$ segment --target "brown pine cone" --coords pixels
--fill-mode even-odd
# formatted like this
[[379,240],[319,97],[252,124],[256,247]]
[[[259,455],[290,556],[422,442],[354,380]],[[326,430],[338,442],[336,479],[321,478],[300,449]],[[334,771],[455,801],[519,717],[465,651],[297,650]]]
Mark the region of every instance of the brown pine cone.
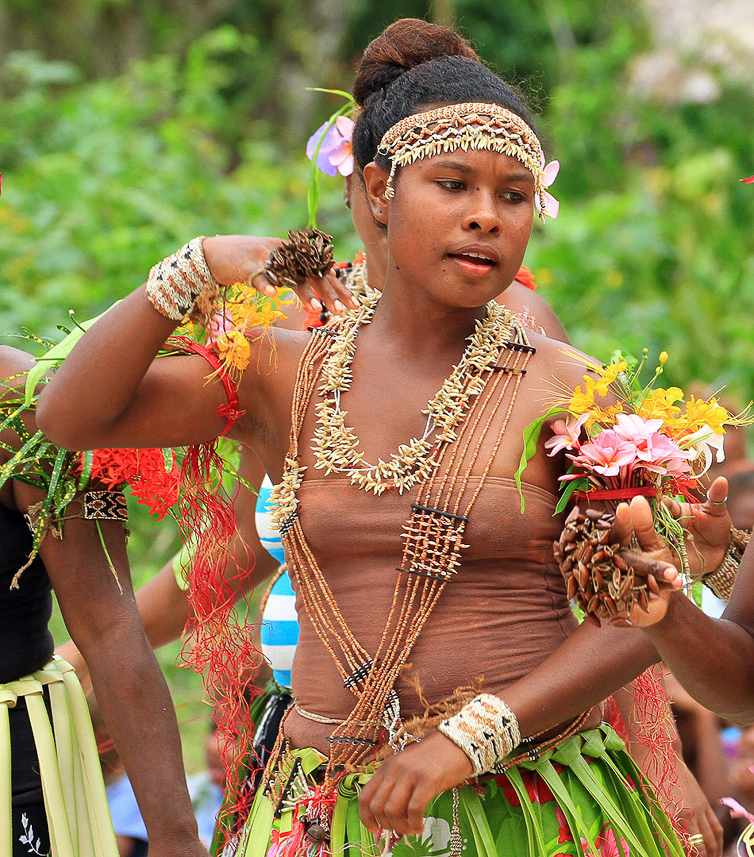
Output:
[[265,275],[277,288],[284,287],[294,288],[299,285],[308,277],[323,277],[334,267],[332,236],[319,230],[308,227],[300,230],[289,231],[287,240],[278,248],[272,251],[269,259],[265,264]]
[[647,575],[627,565],[620,553],[621,545],[610,542],[610,533],[615,518],[611,513],[588,509],[583,514],[576,505],[568,517],[559,541],[554,544],[554,552],[567,586],[568,599],[575,599],[588,618],[628,620],[635,603],[647,611],[650,592],[658,592],[659,588],[653,575]]

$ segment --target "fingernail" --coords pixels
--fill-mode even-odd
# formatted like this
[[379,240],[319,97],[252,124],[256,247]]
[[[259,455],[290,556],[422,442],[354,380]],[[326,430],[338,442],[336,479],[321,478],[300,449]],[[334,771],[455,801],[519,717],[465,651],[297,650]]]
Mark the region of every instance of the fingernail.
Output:
[[276,290],[274,286],[270,285],[268,285],[265,289],[266,294],[271,297],[274,297],[276,294]]
[[311,309],[315,312],[322,312],[322,304],[318,299],[314,298],[310,302]]
[[333,303],[334,310],[338,313],[342,313],[345,309],[345,307],[343,303],[342,304],[340,300],[335,300],[334,305]]

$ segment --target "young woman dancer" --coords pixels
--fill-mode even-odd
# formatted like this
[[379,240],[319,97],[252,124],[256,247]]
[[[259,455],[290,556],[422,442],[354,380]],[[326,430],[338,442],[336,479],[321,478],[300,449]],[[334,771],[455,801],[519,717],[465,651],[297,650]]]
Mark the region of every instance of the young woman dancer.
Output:
[[[103,710],[133,782],[150,835],[152,855],[207,855],[200,843],[185,782],[177,725],[169,692],[144,634],[131,590],[123,521],[73,517],[65,521],[60,539],[51,529],[41,543],[37,558],[17,576],[31,552],[32,538],[25,516],[37,515],[45,494],[26,480],[35,474],[32,466],[24,479],[8,479],[0,489],[0,757],[6,770],[0,770],[0,856],[52,853],[56,857],[91,854],[95,857],[118,857],[86,704],[71,667],[64,660],[52,659],[53,643],[47,626],[52,608],[51,585],[54,589],[68,629],[87,660]],[[7,379],[0,396],[0,405],[17,395],[13,385],[23,385],[26,372],[35,364],[30,356],[16,349],[0,346],[0,376]],[[0,463],[5,464],[20,443],[18,433],[8,426],[0,434]],[[68,508],[84,508],[93,491],[99,498],[105,493],[92,484]],[[118,574],[119,584],[110,570],[97,525]],[[23,415],[30,436],[36,432],[33,413]],[[44,704],[49,705],[53,730]]]
[[[537,200],[543,205],[543,161],[528,112],[514,91],[473,59],[449,56],[406,71],[385,60],[364,71],[368,95],[354,137],[380,140],[380,155],[363,170],[371,215],[386,226],[389,255],[382,298],[367,302],[354,317],[311,336],[280,331],[275,337],[276,369],[267,372],[270,343],[255,343],[259,359],[240,379],[231,436],[254,447],[274,481],[281,534],[297,589],[301,635],[292,677],[297,702],[283,725],[283,737],[252,815],[248,854],[264,854],[273,839],[281,855],[369,844],[372,830],[392,831],[415,845],[428,807],[453,832],[452,853],[493,853],[540,854],[545,840],[574,855],[610,840],[634,854],[681,853],[658,808],[636,783],[640,776],[594,706],[658,657],[640,633],[575,625],[549,546],[563,523],[553,514],[560,463],[540,450],[529,466],[524,519],[512,479],[520,454],[523,428],[544,411],[553,382],[572,390],[584,374],[578,355],[518,324],[492,300],[510,284],[524,257]],[[218,379],[205,383],[206,367],[201,358],[153,358],[205,285],[235,282],[255,274],[256,240],[233,235],[192,242],[84,335],[40,401],[39,422],[58,442],[75,447],[202,444],[228,424],[225,389]],[[356,301],[330,276],[303,296],[316,312],[321,299],[336,315]],[[525,784],[533,779],[551,790],[535,812]],[[352,813],[358,791],[363,828]],[[426,719],[425,700],[440,711]],[[374,767],[378,747],[387,760]],[[661,579],[668,566],[653,563]]]

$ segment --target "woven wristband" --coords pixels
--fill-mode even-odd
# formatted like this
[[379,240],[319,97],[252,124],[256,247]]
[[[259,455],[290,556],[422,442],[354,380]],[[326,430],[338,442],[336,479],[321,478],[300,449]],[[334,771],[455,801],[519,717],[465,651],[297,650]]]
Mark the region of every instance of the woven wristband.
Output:
[[728,549],[720,565],[713,571],[703,576],[702,581],[717,597],[725,601],[729,600],[736,579],[743,555],[750,541],[751,531],[732,528]]
[[496,696],[489,694],[480,694],[467,704],[455,715],[442,722],[437,728],[464,752],[472,763],[473,769],[472,775],[477,777],[494,769],[498,762],[510,754],[521,742],[519,726],[515,715],[505,702]]
[[205,289],[217,290],[218,286],[207,265],[202,248],[203,235],[191,240],[176,252],[153,266],[146,285],[146,295],[156,310],[165,317],[177,322],[183,321],[193,308],[197,298]]

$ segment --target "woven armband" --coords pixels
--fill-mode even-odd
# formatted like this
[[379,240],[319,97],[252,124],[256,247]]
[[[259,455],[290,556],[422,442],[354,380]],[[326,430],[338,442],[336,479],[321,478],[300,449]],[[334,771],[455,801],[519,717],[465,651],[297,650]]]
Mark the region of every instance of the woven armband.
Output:
[[480,694],[467,704],[455,715],[445,720],[438,726],[438,730],[451,740],[467,755],[473,766],[473,776],[478,776],[493,770],[500,761],[511,753],[521,742],[519,726],[515,715],[505,702],[491,694]]
[[149,300],[157,311],[166,318],[179,322],[191,314],[200,295],[206,291],[209,305],[214,301],[219,293],[219,287],[207,266],[202,246],[204,235],[191,240],[178,251],[152,267],[146,286],[146,293]]
[[729,547],[720,565],[713,571],[703,577],[701,581],[719,598],[728,602],[738,573],[743,554],[748,546],[751,535],[751,531],[732,528],[730,538]]
[[96,491],[87,491],[83,496],[83,517],[87,520],[114,520],[128,522],[128,513],[125,495],[122,491],[112,490],[100,490]]

